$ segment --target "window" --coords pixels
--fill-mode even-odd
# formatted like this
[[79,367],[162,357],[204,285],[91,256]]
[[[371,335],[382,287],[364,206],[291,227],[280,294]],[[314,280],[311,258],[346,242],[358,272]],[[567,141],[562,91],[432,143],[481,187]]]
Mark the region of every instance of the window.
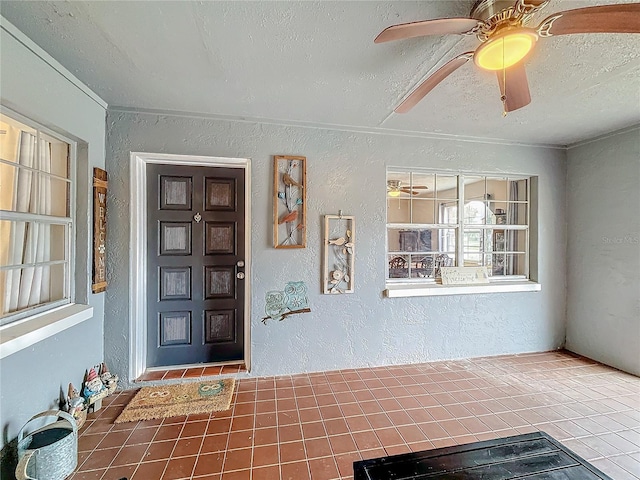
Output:
[[18,115],[0,114],[0,325],[71,302],[72,298],[73,218],[71,208],[73,196],[73,155],[75,150],[72,143],[24,119],[17,120]]
[[529,276],[529,258],[530,178],[525,176],[501,176],[459,175],[413,171],[389,170],[387,176],[387,282],[434,283],[439,277],[442,266],[486,266],[492,281],[505,280],[527,280]]

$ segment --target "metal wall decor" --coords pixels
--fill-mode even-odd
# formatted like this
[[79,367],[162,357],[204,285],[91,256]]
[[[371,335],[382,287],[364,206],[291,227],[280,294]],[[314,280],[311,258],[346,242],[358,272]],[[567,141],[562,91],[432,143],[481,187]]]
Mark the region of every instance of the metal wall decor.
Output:
[[351,216],[344,216],[340,210],[339,215],[324,215],[324,234],[323,269],[323,294],[350,293],[354,292],[355,217]]
[[298,281],[296,282],[288,282],[285,287],[284,291],[268,291],[265,297],[266,301],[265,312],[267,316],[262,318],[264,325],[268,319],[281,321],[289,315],[311,312],[308,302],[307,293],[307,288],[304,282]]
[[273,216],[274,224],[273,229],[274,248],[306,248],[306,158],[301,156],[274,156],[274,189]]

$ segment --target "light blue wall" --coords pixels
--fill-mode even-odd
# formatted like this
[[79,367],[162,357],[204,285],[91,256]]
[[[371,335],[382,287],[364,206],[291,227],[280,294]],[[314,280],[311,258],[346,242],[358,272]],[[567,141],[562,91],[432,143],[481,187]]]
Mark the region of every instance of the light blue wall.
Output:
[[567,246],[568,262],[567,348],[577,353],[640,376],[640,128],[630,130],[568,150],[568,183],[567,196],[568,242]]
[[90,290],[91,258],[91,217],[88,212],[92,199],[90,180],[93,167],[104,167],[105,135],[105,109],[33,51],[40,51],[3,19],[0,42],[0,67],[1,103],[27,117],[78,141],[81,145],[78,163],[76,276],[77,300],[92,306],[94,310],[93,318],[10,356],[0,360],[0,424],[3,446],[15,437],[19,429],[30,416],[56,405],[61,388],[66,392],[69,381],[80,387],[85,369],[103,360],[103,342],[104,294],[93,295]]
[[[110,173],[108,271],[111,286],[107,294],[105,321],[105,358],[125,378],[129,368],[129,278],[122,273],[129,270],[129,173],[130,151],[249,158],[252,162],[252,247],[253,251],[252,290],[252,375],[269,375],[513,353],[550,350],[562,346],[565,333],[565,242],[565,154],[563,150],[365,133],[119,111],[109,111],[107,121],[107,169]],[[417,167],[497,173],[522,173],[540,176],[539,276],[542,292],[389,299],[383,297],[385,269],[385,171],[387,166]],[[272,156],[281,154],[307,156],[308,248],[276,251],[272,246]],[[321,220],[323,214],[336,214],[339,210],[356,217],[356,293],[339,296],[321,295]],[[265,291],[281,288],[291,279],[307,282],[312,313],[262,325]]]

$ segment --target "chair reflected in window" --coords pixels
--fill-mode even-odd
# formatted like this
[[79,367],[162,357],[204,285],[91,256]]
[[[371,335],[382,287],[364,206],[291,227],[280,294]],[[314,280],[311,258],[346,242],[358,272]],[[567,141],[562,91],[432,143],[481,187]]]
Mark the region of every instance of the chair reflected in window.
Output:
[[392,258],[389,262],[389,278],[408,278],[408,267],[407,260],[403,257],[397,256]]
[[441,267],[447,267],[454,266],[454,259],[445,254],[440,254],[436,256],[435,263],[435,277],[440,279],[441,275]]
[[424,256],[426,257],[419,258],[415,261],[415,265],[413,271],[413,276],[419,278],[432,278],[433,274],[433,256]]

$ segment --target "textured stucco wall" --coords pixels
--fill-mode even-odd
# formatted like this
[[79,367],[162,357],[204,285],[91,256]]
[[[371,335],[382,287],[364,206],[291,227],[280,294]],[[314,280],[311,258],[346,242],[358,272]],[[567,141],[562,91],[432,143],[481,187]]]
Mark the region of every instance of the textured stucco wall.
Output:
[[640,376],[640,130],[635,129],[568,150],[567,214],[568,226],[568,256],[567,349]]
[[12,440],[20,428],[30,416],[54,406],[62,388],[65,394],[70,381],[79,388],[86,368],[103,360],[103,340],[104,294],[94,295],[90,292],[90,278],[91,219],[86,213],[92,199],[90,180],[93,166],[104,167],[105,135],[105,109],[80,90],[3,28],[1,32],[0,51],[1,104],[86,145],[81,146],[78,160],[76,278],[77,302],[90,304],[95,309],[93,318],[23,350],[0,360],[0,427],[2,431],[2,445]]
[[[563,150],[437,140],[404,136],[395,136],[141,113],[109,111],[107,119],[107,169],[110,175],[108,269],[110,288],[107,293],[105,320],[105,358],[125,378],[128,372],[129,218],[129,151],[252,158],[252,375],[284,374],[371,365],[391,364],[554,349],[564,342],[565,294],[565,154]],[[539,249],[542,292],[396,299],[383,298],[385,255],[385,166],[407,166],[473,171],[526,173],[540,176],[540,218]],[[282,251],[272,248],[272,158],[276,154],[306,155],[307,163],[308,248]],[[340,296],[321,295],[321,215],[339,211],[357,218],[356,293]],[[288,280],[304,280],[308,286],[312,312],[264,325],[258,319],[263,315],[265,291],[282,288]]]

